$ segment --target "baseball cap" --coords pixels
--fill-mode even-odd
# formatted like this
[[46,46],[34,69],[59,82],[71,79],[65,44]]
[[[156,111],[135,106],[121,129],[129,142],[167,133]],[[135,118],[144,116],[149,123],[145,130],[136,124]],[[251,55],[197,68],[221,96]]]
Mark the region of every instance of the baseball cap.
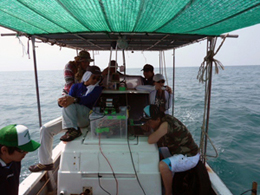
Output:
[[154,67],[152,65],[148,64],[144,65],[143,69],[140,71],[149,71],[153,72],[154,71]]
[[101,71],[99,67],[94,65],[92,66],[87,67],[86,71],[88,71],[92,73],[93,74],[95,74],[100,75],[101,73]]
[[95,60],[91,59],[89,52],[82,50],[81,52],[80,50],[78,57],[79,61],[87,61],[91,62]]
[[160,81],[161,80],[165,80],[164,76],[161,74],[156,74],[153,76],[153,80],[156,82]]
[[158,106],[154,105],[150,104],[152,105],[149,105],[144,108],[144,112],[146,116],[145,119],[149,120],[150,119],[156,120],[158,117],[162,116],[162,114]]
[[0,129],[0,144],[11,147],[16,147],[22,150],[27,152],[31,152],[34,151],[40,147],[40,143],[37,142],[33,140],[31,140],[28,128],[26,126],[13,124]]

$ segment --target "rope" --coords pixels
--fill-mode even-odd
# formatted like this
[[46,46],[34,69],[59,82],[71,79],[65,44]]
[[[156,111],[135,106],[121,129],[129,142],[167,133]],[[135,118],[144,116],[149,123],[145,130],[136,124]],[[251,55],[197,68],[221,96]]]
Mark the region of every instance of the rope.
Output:
[[160,51],[159,54],[159,69],[160,75],[161,73],[164,77],[165,75],[165,79],[167,86],[168,84],[168,80],[166,68],[166,64],[165,55],[164,51]]
[[[198,76],[196,77],[198,78],[200,82],[205,82],[205,93],[204,108],[203,123],[201,127],[201,134],[200,147],[201,159],[204,160],[208,157],[212,157],[216,158],[218,157],[218,153],[216,148],[213,143],[208,134],[205,130],[207,114],[208,110],[209,102],[208,98],[210,94],[209,89],[209,78],[211,71],[211,64],[214,63],[215,65],[215,73],[218,73],[218,66],[219,66],[223,69],[224,69],[223,65],[218,60],[214,59],[214,57],[217,53],[222,45],[223,45],[225,38],[224,36],[224,39],[215,53],[214,54],[214,49],[216,45],[216,39],[212,39],[210,47],[208,53],[207,51],[207,56],[205,57],[203,62],[200,67]],[[206,155],[206,152],[204,151],[204,147],[206,143],[205,139],[209,140],[216,154],[215,156],[210,155]],[[205,77],[207,79],[202,79]]]
[[163,59],[163,64],[165,77],[167,85],[168,85],[168,79],[167,74],[166,67],[165,54],[163,50],[162,53],[163,57],[162,55]]
[[[204,130],[204,125],[201,129],[202,131],[202,135],[204,138],[205,134],[207,138],[210,142],[216,154],[215,156],[211,155],[203,155],[203,153],[201,153],[201,156],[202,158],[209,157],[217,158],[219,155],[217,150],[215,146],[209,136]],[[203,146],[201,143],[200,148],[200,149],[204,147]]]
[[[205,99],[204,108],[203,125],[201,127],[201,134],[200,149],[201,159],[208,157],[210,157],[217,158],[218,156],[219,155],[217,150],[215,146],[207,133],[208,132],[205,132],[206,115],[207,109],[207,105],[206,107],[208,100],[207,102],[208,98],[208,92],[209,94],[207,84],[206,82],[205,89]],[[215,156],[211,155],[207,155],[205,154],[204,156],[204,146],[205,140],[204,142],[205,135],[206,137],[210,142],[210,143],[212,146],[216,154]],[[208,72],[205,73],[208,74]]]
[[226,34],[223,39],[221,43],[215,53],[214,54],[215,45],[216,47],[217,38],[214,38],[213,45],[212,43],[212,48],[208,51],[206,57],[204,57],[204,61],[202,62],[198,72],[197,78],[199,81],[200,82],[204,82],[209,79],[206,76],[204,79],[204,75],[206,71],[211,63],[215,65],[215,74],[217,74],[219,73],[219,69],[220,67],[223,71],[224,70],[224,66],[223,65],[220,61],[215,59],[214,57],[218,52],[222,46],[225,40],[228,35],[229,34]]
[[19,43],[22,47],[22,55],[23,57],[26,52],[25,51],[25,47],[19,36],[20,35],[16,35],[17,40],[18,38]]

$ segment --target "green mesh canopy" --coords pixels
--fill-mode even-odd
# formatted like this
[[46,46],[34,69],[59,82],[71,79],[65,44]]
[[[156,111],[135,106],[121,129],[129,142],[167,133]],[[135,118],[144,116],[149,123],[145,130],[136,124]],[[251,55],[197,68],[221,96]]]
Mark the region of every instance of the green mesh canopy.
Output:
[[36,35],[50,39],[55,37],[49,37],[46,35],[76,34],[85,33],[105,33],[108,35],[115,33],[140,33],[190,35],[200,35],[204,36],[217,35],[260,23],[260,0],[0,0],[0,26],[22,33],[29,35]]

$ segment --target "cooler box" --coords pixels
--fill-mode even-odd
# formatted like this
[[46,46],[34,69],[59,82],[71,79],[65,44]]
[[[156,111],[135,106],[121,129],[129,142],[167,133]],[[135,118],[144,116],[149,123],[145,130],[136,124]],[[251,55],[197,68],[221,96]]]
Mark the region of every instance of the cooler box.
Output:
[[90,119],[91,135],[91,139],[99,139],[99,137],[103,139],[105,138],[109,139],[110,138],[127,138],[127,108],[125,107],[120,107],[120,112],[118,113],[113,113],[113,112],[109,114],[101,113],[100,112],[98,107],[96,107],[93,112],[89,117]]

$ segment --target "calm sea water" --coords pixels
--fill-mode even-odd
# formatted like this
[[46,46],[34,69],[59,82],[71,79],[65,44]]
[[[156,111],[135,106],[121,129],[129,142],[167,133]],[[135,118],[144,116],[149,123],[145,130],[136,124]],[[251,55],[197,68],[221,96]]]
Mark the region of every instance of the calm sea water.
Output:
[[[219,158],[209,158],[208,162],[228,187],[232,193],[236,195],[250,189],[253,181],[260,183],[260,146],[259,142],[260,138],[260,66],[239,66],[237,67],[227,67],[217,75],[213,75],[212,97],[211,104],[209,134],[219,154]],[[29,71],[23,72],[0,72],[0,85],[2,90],[0,100],[0,127],[10,124],[22,124],[28,126],[30,130],[31,136],[34,140],[39,141],[39,130],[37,106],[34,79],[34,73]],[[203,109],[204,103],[204,86],[196,79],[198,68],[193,66],[192,68],[176,68],[175,105],[175,116],[185,123],[193,135],[198,145],[200,140],[200,128],[202,124]],[[63,76],[63,71],[38,71],[42,119],[43,124],[51,120],[60,116],[61,110],[57,105],[57,98],[60,97],[64,83]],[[22,163],[21,181],[29,174],[28,167],[38,161],[37,152],[28,153]],[[129,69],[128,74],[140,74],[140,69]],[[172,69],[167,69],[169,82],[172,83]],[[214,151],[210,145],[208,147],[208,153],[214,155]],[[60,136],[56,136],[54,143],[57,144]]]

